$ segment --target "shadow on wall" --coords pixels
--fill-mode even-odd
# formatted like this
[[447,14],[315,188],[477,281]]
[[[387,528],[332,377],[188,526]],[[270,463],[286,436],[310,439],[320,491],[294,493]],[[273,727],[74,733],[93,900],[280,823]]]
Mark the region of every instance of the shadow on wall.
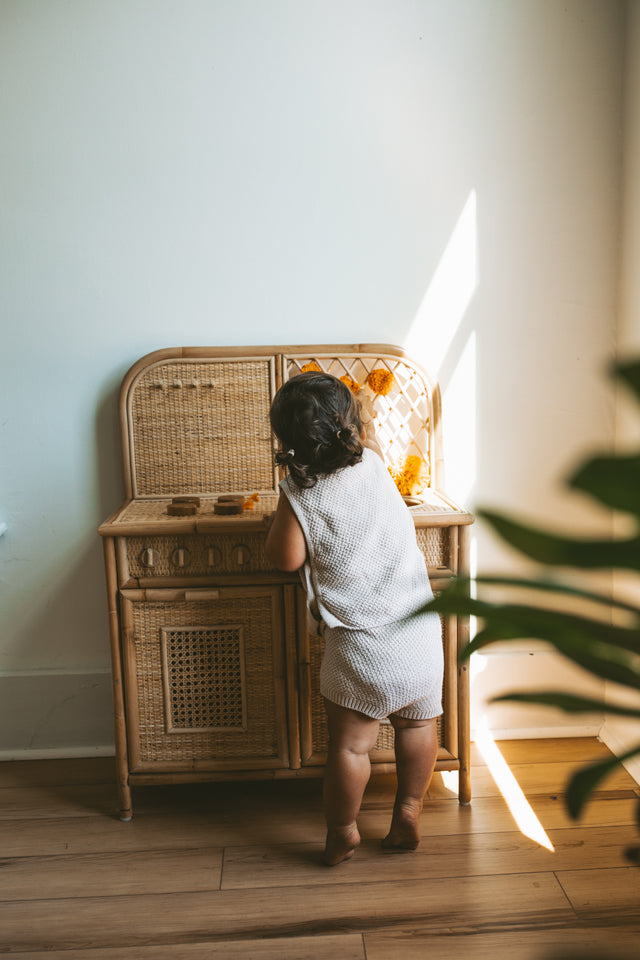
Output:
[[78,505],[90,518],[78,541],[63,543],[52,528],[49,543],[44,542],[38,564],[30,566],[30,583],[13,595],[17,613],[4,612],[17,623],[13,640],[16,667],[0,678],[0,700],[5,718],[0,730],[0,753],[3,757],[61,750],[90,753],[111,751],[113,742],[113,721],[106,593],[101,539],[97,527],[122,501],[122,487],[117,408],[118,385],[111,385],[103,395],[96,410],[94,458],[87,471],[91,509]]
[[0,752],[6,755],[14,751],[47,751],[61,748],[103,750],[110,748],[113,742],[113,727],[105,592],[100,544],[96,542],[77,555],[74,563],[64,565],[63,573],[55,569],[41,575],[46,582],[46,594],[25,619],[19,634],[20,656],[26,662],[40,662],[40,669],[13,673],[0,678],[0,697],[7,720],[0,728]]
[[95,452],[97,475],[97,500],[100,514],[99,519],[100,523],[116,510],[123,500],[123,478],[119,415],[119,395],[121,382],[125,375],[126,370],[120,374],[116,384],[112,378],[101,397],[96,411]]

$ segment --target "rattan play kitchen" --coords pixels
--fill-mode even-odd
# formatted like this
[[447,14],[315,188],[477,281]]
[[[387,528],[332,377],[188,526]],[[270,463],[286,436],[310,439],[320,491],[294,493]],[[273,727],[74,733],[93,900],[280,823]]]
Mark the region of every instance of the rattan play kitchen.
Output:
[[[310,365],[342,377],[361,399],[365,418],[414,518],[418,539],[436,592],[454,574],[468,572],[469,515],[444,495],[439,390],[422,369],[398,348],[385,345],[316,345],[289,347],[179,348],[156,351],[139,360],[125,377],[119,394],[126,501],[99,529],[104,545],[112,660],[117,771],[122,820],[132,817],[131,789],[134,785],[212,780],[316,776],[322,773],[328,735],[317,684],[323,643],[308,626],[305,597],[298,574],[278,573],[265,559],[264,542],[279,490],[268,411],[278,385]],[[460,801],[469,801],[469,693],[466,666],[457,664],[457,652],[468,636],[467,620],[449,617],[442,620],[445,656],[444,713],[439,723],[439,770],[458,770]],[[375,770],[392,771],[393,729],[385,722],[371,757]]]

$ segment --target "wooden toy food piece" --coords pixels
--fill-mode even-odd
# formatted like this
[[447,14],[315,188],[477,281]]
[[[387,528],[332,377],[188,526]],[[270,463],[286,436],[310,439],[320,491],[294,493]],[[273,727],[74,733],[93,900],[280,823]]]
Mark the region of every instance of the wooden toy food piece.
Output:
[[201,501],[199,497],[174,497],[171,502],[167,507],[167,514],[173,516],[186,516],[195,515],[200,507]]
[[241,514],[243,511],[245,497],[239,495],[220,495],[214,504],[214,513],[220,515],[228,515]]

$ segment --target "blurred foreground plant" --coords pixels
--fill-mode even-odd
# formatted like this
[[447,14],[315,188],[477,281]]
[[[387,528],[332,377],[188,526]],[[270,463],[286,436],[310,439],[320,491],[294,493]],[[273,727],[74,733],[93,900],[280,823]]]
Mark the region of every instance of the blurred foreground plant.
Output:
[[[548,689],[529,693],[508,693],[493,700],[552,706],[569,713],[587,713],[595,710],[640,721],[640,606],[550,578],[554,567],[622,570],[640,573],[640,452],[629,454],[596,456],[587,460],[568,480],[569,487],[587,493],[606,507],[631,516],[633,536],[611,540],[568,538],[529,526],[501,514],[484,510],[478,513],[509,545],[550,570],[548,576],[537,579],[482,577],[474,581],[482,587],[523,588],[540,594],[540,604],[498,603],[470,597],[470,580],[458,578],[429,606],[440,613],[473,615],[481,620],[481,629],[463,652],[463,659],[491,643],[536,638],[546,642],[567,658],[603,680],[614,682],[634,693],[637,707]],[[567,808],[574,819],[579,817],[587,800],[600,783],[616,766],[640,753],[640,723],[637,744],[621,755],[591,764],[575,773],[568,783],[566,796]],[[640,400],[640,360],[615,366],[615,373]],[[557,608],[560,600],[575,610],[576,601],[588,601],[601,615],[585,616]],[[640,863],[640,847],[626,852],[629,858]],[[554,598],[553,609],[541,604]],[[636,817],[640,828],[640,801]]]

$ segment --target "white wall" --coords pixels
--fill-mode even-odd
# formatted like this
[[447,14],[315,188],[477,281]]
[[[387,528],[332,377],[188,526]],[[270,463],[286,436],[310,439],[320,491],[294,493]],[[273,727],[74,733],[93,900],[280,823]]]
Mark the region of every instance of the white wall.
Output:
[[[98,523],[119,504],[121,489],[116,420],[116,389],[128,366],[150,349],[183,344],[410,341],[422,361],[441,380],[445,397],[449,490],[470,505],[492,503],[549,520],[599,528],[610,523],[561,489],[561,470],[575,454],[610,442],[613,422],[612,392],[600,373],[613,351],[617,270],[623,4],[606,0],[267,0],[54,0],[4,0],[0,12],[0,181],[3,186],[0,271],[2,456],[0,518],[9,524],[0,546],[3,624],[0,645],[0,756],[111,749],[106,617]],[[487,659],[481,696],[528,674],[530,651]],[[509,568],[512,559],[479,527],[477,549],[479,569]],[[554,731],[563,718],[522,718],[515,712],[499,719],[512,730]],[[544,672],[554,667],[549,655],[533,649]]]

